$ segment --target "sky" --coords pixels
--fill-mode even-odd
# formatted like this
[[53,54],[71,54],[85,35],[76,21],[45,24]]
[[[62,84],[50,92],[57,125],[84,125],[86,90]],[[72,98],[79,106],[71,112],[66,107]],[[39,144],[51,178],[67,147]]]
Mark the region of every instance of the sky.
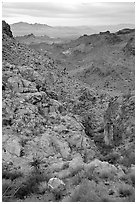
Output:
[[2,17],[6,22],[10,24],[18,22],[36,23],[47,24],[51,26],[79,26],[86,25],[84,26],[97,25],[102,25],[127,24],[135,24],[135,6],[134,2],[95,2],[88,0],[45,0],[44,2],[32,1],[13,1],[15,2],[9,1],[3,1],[2,6]]

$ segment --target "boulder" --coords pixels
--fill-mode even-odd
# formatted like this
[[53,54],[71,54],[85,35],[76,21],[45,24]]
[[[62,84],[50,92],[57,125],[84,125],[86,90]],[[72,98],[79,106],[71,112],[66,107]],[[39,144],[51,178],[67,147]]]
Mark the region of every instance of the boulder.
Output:
[[6,140],[4,147],[6,150],[8,152],[12,155],[19,157],[20,155],[21,149],[21,145],[20,145],[18,140],[15,138],[10,138],[7,142]]
[[59,191],[63,190],[65,188],[65,184],[61,179],[57,178],[51,178],[48,183],[48,186],[51,190],[56,191],[56,190]]

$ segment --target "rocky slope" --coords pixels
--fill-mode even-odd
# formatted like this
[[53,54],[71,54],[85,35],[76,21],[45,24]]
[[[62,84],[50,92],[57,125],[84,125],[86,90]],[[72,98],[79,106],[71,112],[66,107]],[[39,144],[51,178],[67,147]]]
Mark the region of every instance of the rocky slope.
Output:
[[31,34],[26,35],[22,36],[18,36],[14,38],[21,43],[27,44],[28,45],[32,44],[45,43],[49,44],[58,43],[64,43],[69,42],[72,40],[69,38],[56,38],[50,37],[46,35],[40,36],[35,36],[35,35],[31,33]]
[[50,52],[51,57],[59,63],[66,68],[70,76],[73,76],[95,88],[99,90],[102,89],[109,92],[119,92],[123,93],[123,92],[127,93],[134,89],[135,80],[134,79],[135,71],[134,73],[135,62],[134,58],[135,52],[135,29],[124,29],[112,34],[108,31],[104,32],[100,32],[100,34],[86,35],[82,36],[76,40],[71,41],[70,43],[62,44],[58,44],[48,45],[43,43],[31,45],[31,47],[37,50],[46,51]]
[[46,54],[42,54],[33,50],[22,44],[16,42],[11,33],[7,24],[3,21],[3,34],[2,55],[3,59],[2,66],[2,126],[3,135],[2,139],[3,155],[3,201],[43,202],[54,201],[75,201],[113,201],[121,202],[128,201],[134,201],[134,186],[135,182],[134,153],[134,92],[124,95],[115,96],[103,91],[99,91],[78,80],[71,77],[66,73],[63,67],[59,66]]

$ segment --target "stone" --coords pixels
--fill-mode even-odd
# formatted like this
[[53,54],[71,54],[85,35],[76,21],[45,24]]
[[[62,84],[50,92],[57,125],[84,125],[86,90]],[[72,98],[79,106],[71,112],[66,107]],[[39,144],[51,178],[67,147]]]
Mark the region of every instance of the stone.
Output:
[[65,186],[65,184],[61,179],[57,178],[51,178],[48,183],[48,187],[52,190],[54,190],[57,191],[55,190],[59,191],[63,190]]
[[20,144],[19,144],[18,140],[10,138],[5,144],[5,148],[9,153],[18,157],[20,156],[21,148]]

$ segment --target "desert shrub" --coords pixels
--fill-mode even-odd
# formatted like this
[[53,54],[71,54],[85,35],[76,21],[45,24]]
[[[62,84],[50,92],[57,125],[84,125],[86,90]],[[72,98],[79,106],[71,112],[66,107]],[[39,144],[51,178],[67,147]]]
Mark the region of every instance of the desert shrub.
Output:
[[109,162],[111,164],[116,164],[118,160],[120,157],[118,153],[114,152],[115,153],[111,153],[107,155],[102,157],[101,160]]
[[128,184],[135,186],[135,172],[130,172],[126,174],[125,174],[119,178],[121,179],[121,180]]
[[13,181],[14,180],[18,178],[23,176],[24,175],[20,172],[18,171],[14,171],[4,170],[2,172],[2,178],[5,179],[9,179]]
[[11,184],[4,184],[6,183],[2,184],[2,200],[3,202],[7,202],[11,201],[11,199],[13,196],[14,190],[15,188],[16,187]]
[[3,179],[2,182],[2,198],[3,202],[9,202],[7,201],[13,202],[11,201],[15,199],[15,195],[16,193],[19,189],[22,184],[22,178],[21,180],[19,179],[12,181],[9,179]]
[[53,193],[55,201],[60,201],[62,198],[62,192],[58,192],[57,191],[53,192]]
[[27,143],[29,140],[28,138],[21,138],[19,142],[22,147],[24,147]]
[[132,186],[127,184],[121,184],[118,191],[119,191],[119,196],[122,197],[128,197],[133,195],[134,194],[134,190]]
[[108,198],[103,198],[102,197],[101,202],[110,202],[112,201]]
[[15,194],[16,198],[18,198],[22,199],[26,196],[30,195],[31,194],[35,194],[39,193],[39,186],[40,182],[47,181],[47,177],[42,173],[37,171],[32,171],[30,175],[27,178],[22,184],[20,188],[16,194],[16,196]]
[[9,187],[10,189],[11,183],[12,183],[10,179],[3,179],[2,182],[2,194],[3,196],[6,192],[7,190],[8,192]]
[[93,175],[94,168],[89,168],[91,169],[88,169],[85,173],[86,178],[90,180],[96,180],[96,175]]
[[113,169],[111,170],[109,167],[101,169],[98,171],[95,170],[94,172],[94,167],[93,167],[89,169],[88,169],[85,174],[86,175],[86,179],[87,178],[90,180],[94,180],[96,182],[100,181],[102,179],[108,179],[113,180],[115,176],[115,173]]
[[10,119],[3,118],[2,121],[2,125],[5,126],[11,126],[12,124],[12,119],[8,118]]
[[87,180],[88,179],[84,179],[80,185],[76,187],[76,188],[72,194],[71,193],[70,200],[68,201],[73,202],[99,202],[103,200],[103,199],[107,200],[108,196],[104,190],[105,189],[101,186],[96,184],[96,182]]
[[33,170],[35,171],[39,171],[40,170],[40,166],[42,162],[42,158],[36,154],[36,155],[33,156],[33,160],[28,164],[35,169]]
[[76,185],[75,186],[79,185],[84,178],[87,178],[87,175],[86,175],[84,170],[80,171],[76,174],[76,175],[72,177],[72,185]]
[[[21,179],[17,179],[13,181],[9,180],[12,182],[10,183],[3,183],[3,189],[4,195],[3,199],[6,201],[17,198],[20,199],[25,199],[23,198],[31,194],[36,194],[41,193],[39,189],[39,185],[40,183],[46,181],[46,183],[49,179],[49,174],[46,175],[44,171],[42,174],[42,171],[37,169],[33,169],[33,170],[28,176]],[[11,178],[10,179],[12,178],[8,176],[6,179],[8,182],[7,178]],[[6,193],[5,191],[6,189]],[[15,179],[15,176],[14,177]]]
[[122,181],[128,184],[132,184],[132,182],[128,175],[126,174],[125,174],[121,176],[120,179]]
[[99,198],[94,191],[92,192],[86,188],[88,187],[87,186],[82,184],[76,191],[75,189],[75,193],[71,196],[70,202],[96,202],[100,200]]
[[106,169],[107,170],[102,170],[99,175],[100,178],[104,179],[108,179],[113,180],[115,175],[113,172],[109,171]]
[[134,192],[127,198],[127,202],[135,202],[135,192]]
[[73,176],[72,179],[72,184],[77,186],[81,181],[81,179],[78,173],[77,175]]
[[129,177],[131,181],[133,186],[135,186],[135,172],[133,171],[129,173],[128,172],[128,177]]
[[126,153],[122,156],[124,156],[120,163],[125,166],[128,167],[132,166],[131,165],[131,164],[135,164],[135,153],[129,152],[124,152]]

